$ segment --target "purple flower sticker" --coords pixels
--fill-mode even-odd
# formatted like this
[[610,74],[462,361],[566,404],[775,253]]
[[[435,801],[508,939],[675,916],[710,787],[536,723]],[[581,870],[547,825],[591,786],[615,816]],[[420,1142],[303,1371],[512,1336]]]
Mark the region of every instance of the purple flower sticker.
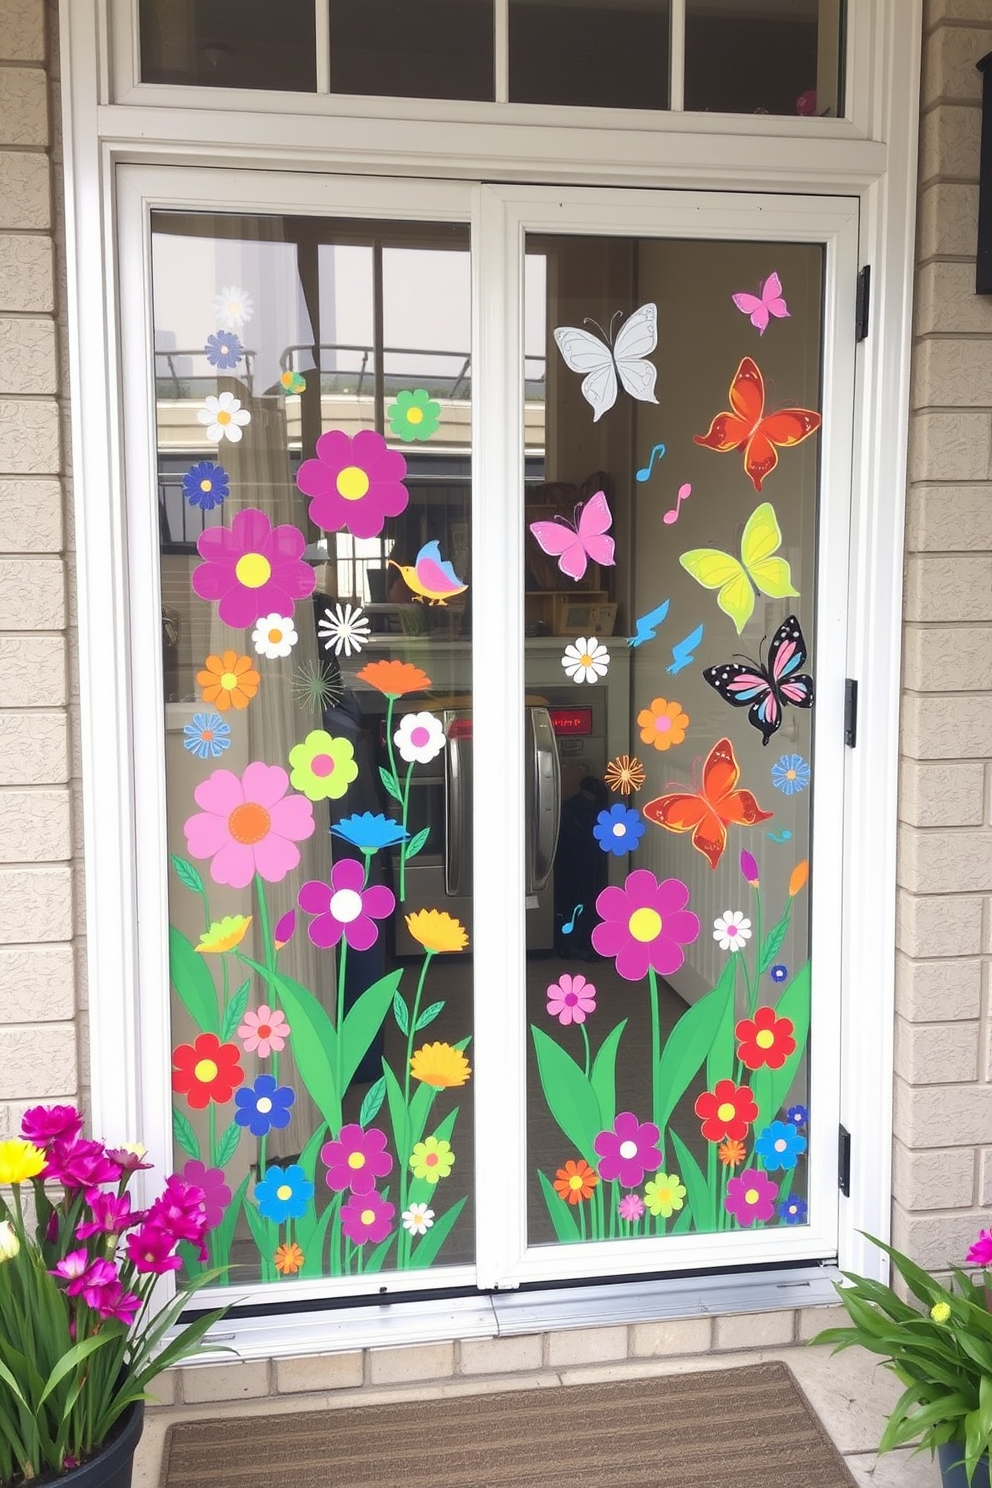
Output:
[[749,1227],[757,1220],[766,1221],[772,1218],[776,1199],[779,1191],[778,1186],[757,1169],[747,1169],[738,1176],[729,1179],[724,1204],[727,1212],[736,1218],[742,1227]]
[[198,1160],[188,1160],[183,1167],[181,1175],[185,1182],[203,1190],[206,1213],[205,1229],[210,1230],[219,1225],[232,1198],[231,1191],[226,1182],[223,1170],[216,1168],[207,1168],[203,1162]]
[[332,867],[329,884],[316,880],[305,882],[298,894],[298,905],[308,914],[315,916],[308,927],[308,935],[313,944],[324,949],[337,945],[343,936],[348,946],[356,950],[368,950],[375,942],[378,932],[374,921],[389,918],[395,907],[395,899],[391,890],[382,884],[364,888],[365,876],[363,864],[355,859],[342,859]]
[[596,902],[596,909],[603,921],[592,932],[592,945],[600,955],[615,957],[618,975],[634,982],[644,977],[650,967],[663,975],[677,971],[684,962],[683,946],[691,943],[699,936],[699,918],[685,907],[689,899],[689,889],[683,881],[672,878],[659,882],[650,870],[638,869],[628,875],[623,888],[612,884],[601,891]]
[[632,1112],[620,1112],[615,1119],[613,1129],[600,1132],[594,1140],[594,1147],[599,1157],[597,1171],[601,1179],[608,1181],[617,1180],[625,1188],[636,1188],[642,1181],[645,1173],[657,1171],[662,1161],[662,1155],[658,1147],[659,1129],[653,1122],[641,1123]]
[[353,1193],[361,1195],[371,1192],[379,1178],[387,1176],[393,1168],[393,1159],[386,1149],[386,1137],[384,1132],[376,1128],[365,1130],[358,1124],[351,1123],[343,1126],[337,1138],[328,1141],[321,1148],[320,1157],[327,1167],[326,1181],[329,1188],[338,1193],[350,1188]]
[[389,450],[382,436],[373,430],[361,430],[352,437],[339,429],[322,434],[316,443],[316,458],[303,461],[296,478],[300,491],[311,498],[309,509],[310,520],[325,531],[345,530],[362,539],[380,535],[387,518],[399,516],[409,503],[409,493],[402,483],[407,471],[405,457],[397,451]]
[[340,1214],[341,1228],[344,1235],[355,1244],[363,1245],[371,1241],[375,1243],[381,1242],[389,1234],[395,1213],[395,1206],[373,1190],[365,1194],[355,1194],[341,1207]]
[[222,525],[205,529],[197,540],[197,548],[203,562],[194,570],[191,581],[193,590],[202,600],[218,602],[218,618],[238,630],[253,624],[259,618],[274,613],[288,617],[293,616],[294,602],[312,594],[316,583],[315,571],[302,558],[307,542],[302,532],[291,524],[272,527],[267,515],[253,507],[236,513],[229,528]]

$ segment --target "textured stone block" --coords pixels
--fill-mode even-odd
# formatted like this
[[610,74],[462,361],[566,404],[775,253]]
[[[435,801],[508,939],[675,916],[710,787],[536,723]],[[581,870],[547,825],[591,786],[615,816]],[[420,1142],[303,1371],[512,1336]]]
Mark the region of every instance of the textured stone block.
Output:
[[57,480],[44,478],[8,478],[0,478],[0,553],[59,553],[63,543],[61,487]]
[[210,1364],[181,1370],[181,1391],[187,1404],[238,1400],[248,1398],[260,1398],[269,1394],[269,1362],[264,1360],[232,1364]]
[[0,394],[15,395],[55,394],[58,390],[58,374],[54,320],[34,317],[0,318]]
[[960,1209],[971,1208],[975,1203],[975,1152],[966,1148],[936,1149],[929,1151],[913,1152],[897,1139],[893,1149],[893,1193],[897,1202],[906,1210]]
[[975,295],[975,263],[937,261],[922,266],[917,277],[917,294],[914,309],[915,330],[918,335],[936,332],[945,334],[958,332],[988,334],[992,331],[992,298]]
[[908,625],[903,632],[903,680],[905,689],[919,692],[986,691],[992,689],[992,627],[946,627]]
[[579,1328],[550,1333],[548,1337],[548,1363],[553,1368],[595,1364],[627,1358],[627,1329],[623,1327],[601,1327],[597,1328]]
[[928,110],[921,119],[920,147],[920,181],[928,183],[936,177],[964,182],[977,181],[979,174],[980,133],[981,112],[979,107],[942,104]]
[[992,552],[992,482],[978,485],[952,486],[920,486],[910,489],[907,510],[907,544],[909,551],[965,551]]
[[929,1024],[914,1023],[897,1017],[895,1025],[895,1069],[910,1085],[927,1085],[939,1083],[960,1083],[977,1080],[979,1071],[979,1024],[975,1022],[945,1022]]
[[[979,22],[987,22],[989,18],[988,0],[930,0],[925,9],[925,26],[929,28],[945,20],[973,20]],[[992,49],[991,42],[987,49]]]
[[0,863],[43,863],[67,860],[72,854],[70,794],[67,788],[0,789]]
[[911,555],[907,561],[904,606],[905,618],[910,621],[992,621],[992,554],[957,553],[952,556],[932,555]]
[[0,30],[0,61],[43,61],[45,56],[45,21],[43,0],[4,0],[3,11],[3,24]]
[[65,639],[62,635],[40,636],[9,636],[0,636],[0,700],[6,708],[49,708],[66,703],[66,670]]
[[[975,65],[976,61],[992,49],[992,29],[962,26],[945,26],[932,31],[925,40],[923,61],[924,95],[928,102],[938,99],[980,103],[982,78]],[[987,13],[985,20],[992,20]]]
[[808,1342],[824,1329],[848,1325],[850,1321],[844,1307],[838,1306],[829,1306],[804,1308],[799,1311],[797,1335],[800,1342]]
[[794,1342],[795,1314],[792,1310],[728,1315],[716,1318],[714,1324],[714,1349],[719,1350],[773,1347]]
[[706,1316],[697,1318],[669,1319],[634,1325],[631,1336],[631,1353],[633,1357],[663,1358],[708,1352],[712,1345],[712,1320]]
[[454,1343],[447,1342],[392,1349],[373,1349],[368,1356],[370,1384],[417,1384],[423,1381],[450,1377],[454,1369]]
[[68,866],[27,867],[0,868],[0,902],[3,906],[3,913],[0,917],[0,945],[31,945],[36,943],[71,940],[73,931],[72,877]]
[[966,696],[949,696],[909,694],[903,698],[902,713],[901,750],[908,757],[918,759],[984,759],[992,757],[992,698],[980,695]]
[[539,1333],[512,1337],[496,1337],[489,1339],[463,1339],[459,1345],[460,1373],[471,1375],[535,1372],[542,1368],[543,1339]]
[[340,1354],[308,1356],[275,1360],[276,1389],[278,1393],[301,1393],[360,1387],[363,1381],[363,1357],[361,1351]]
[[56,558],[26,557],[0,558],[0,631],[61,630],[65,624],[65,591],[63,562]]
[[977,249],[977,217],[978,185],[938,183],[924,188],[920,194],[917,251],[919,260],[926,260],[932,257],[957,257],[974,259]]
[[912,408],[929,408],[987,407],[989,402],[989,386],[992,381],[992,340],[958,338],[954,339],[925,340],[917,345],[914,356],[912,387]]
[[920,897],[899,889],[896,900],[896,944],[907,956],[920,958],[963,957],[980,954],[982,950],[982,924],[983,902],[980,897],[944,896]]
[[53,400],[37,400],[0,398],[0,474],[50,475],[59,473],[61,462],[61,437],[58,404]]
[[74,987],[74,956],[71,944],[44,946],[20,946],[0,949],[0,1010],[4,1022],[22,1023],[72,1020],[75,1006]]
[[911,481],[985,481],[989,475],[990,421],[988,413],[946,411],[916,413],[910,420],[909,443],[909,477]]
[[949,1264],[961,1264],[979,1229],[988,1225],[989,1216],[978,1210],[937,1216],[919,1216],[907,1213],[897,1203],[893,1208],[892,1244],[897,1249],[911,1256],[918,1265],[936,1272],[945,1271]]
[[897,1075],[894,1082],[895,1110],[894,1130],[908,1148],[971,1147],[992,1144],[992,1089],[978,1084],[961,1086],[935,1085],[912,1087]]
[[9,229],[35,231],[49,228],[51,221],[50,169],[48,159],[42,154],[0,150],[0,229]]
[[58,1092],[77,1089],[76,1032],[72,1023],[29,1025],[7,1025],[3,1031],[4,1058],[0,1061],[0,1100],[23,1099],[51,1100]]
[[944,959],[925,961],[914,961],[897,952],[896,961],[895,998],[897,1011],[903,1018],[915,1022],[929,1022],[978,1019],[981,1009],[982,961],[975,959]]
[[[984,1149],[979,1154],[979,1202],[985,1207],[992,1207],[992,1149]],[[987,1224],[983,1227],[988,1228]]]
[[65,783],[69,777],[67,718],[64,712],[19,712],[3,710],[0,714],[0,786],[21,785],[44,785]]
[[6,146],[29,147],[42,147],[48,143],[48,99],[45,73],[41,68],[0,66],[0,138]]
[[992,832],[917,830],[904,826],[899,830],[899,852],[897,878],[901,886],[916,894],[933,894],[963,892],[992,892]]
[[153,1398],[146,1405],[146,1411],[151,1411],[158,1407],[165,1408],[175,1404],[177,1397],[177,1370],[167,1369],[155,1377],[150,1387],[150,1393]]
[[0,237],[0,312],[35,313],[51,313],[54,309],[53,244],[49,238],[35,235],[2,233]]
[[901,820],[917,827],[958,826],[980,826],[984,819],[985,767],[982,763],[956,764],[941,763],[927,764],[903,761],[900,778],[899,813]]

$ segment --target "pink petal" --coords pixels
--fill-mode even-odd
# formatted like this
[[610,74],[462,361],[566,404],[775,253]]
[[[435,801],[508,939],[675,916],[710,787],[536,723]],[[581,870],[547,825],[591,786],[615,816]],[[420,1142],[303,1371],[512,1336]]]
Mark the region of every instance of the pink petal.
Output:
[[[336,477],[342,468],[354,462],[351,437],[339,430],[332,430],[322,435],[316,442],[317,461],[305,461],[300,473],[311,463],[323,467],[322,474],[330,477],[330,482],[333,487]],[[299,487],[306,491],[305,486]]]
[[345,926],[345,938],[349,947],[359,951],[369,950],[376,940],[378,932],[375,922],[364,914]]
[[283,524],[273,529],[267,550],[267,554],[275,573],[281,568],[298,565],[306,547],[306,538],[299,528],[289,524]]
[[395,898],[392,891],[385,885],[373,885],[363,894],[363,908],[365,913],[376,919],[384,919],[391,915],[395,907]]
[[303,884],[299,891],[297,900],[299,907],[309,914],[327,914],[333,892],[327,884],[319,880],[309,880]]
[[259,874],[266,882],[273,883],[281,882],[287,874],[297,867],[300,861],[301,855],[297,846],[271,830],[266,837],[254,846],[255,865]]
[[227,593],[236,581],[232,565],[207,561],[201,564],[195,569],[191,577],[191,586],[196,596],[207,602],[217,600]]
[[210,868],[210,874],[215,882],[238,888],[244,888],[252,882],[255,870],[255,857],[252,847],[229,840],[213,858]]
[[281,766],[272,766],[260,761],[253,761],[246,768],[242,777],[244,799],[270,809],[284,797],[289,785],[289,776]]
[[[697,916],[691,911],[677,910],[663,915],[664,934],[683,945],[689,944],[697,939],[700,929],[700,922]],[[735,931],[731,939],[742,940],[739,931]]]
[[663,934],[648,947],[650,963],[661,975],[667,975],[675,972],[683,965],[685,957],[680,945],[668,936]]
[[624,890],[617,886],[611,885],[601,891],[596,900],[596,911],[604,921],[621,921],[625,927],[629,919],[632,907],[627,895]]
[[683,908],[689,899],[689,889],[683,881],[670,877],[659,884],[655,905],[663,915],[670,914]]
[[624,890],[633,908],[648,907],[655,908],[659,886],[654,874],[649,869],[637,869],[630,873],[625,881]]
[[343,858],[334,864],[331,874],[331,884],[335,890],[348,889],[361,892],[364,884],[365,874],[363,865],[355,859],[349,858]]
[[232,569],[243,550],[240,546],[236,537],[229,529],[222,525],[206,528],[197,539],[197,549],[201,557],[213,564],[225,564]]
[[310,838],[316,829],[313,814],[313,804],[306,797],[299,795],[290,795],[278,801],[269,808],[273,832],[284,838],[300,841]]
[[218,605],[218,616],[222,622],[236,629],[243,629],[252,624],[259,616],[270,612],[265,605],[259,606],[259,597],[264,591],[245,588],[236,581],[220,598]]
[[199,859],[210,858],[231,840],[227,825],[226,819],[209,813],[198,813],[188,818],[184,824],[184,831],[188,850],[192,856]]
[[252,552],[267,552],[272,532],[270,520],[260,509],[248,508],[236,513],[231,524],[231,531],[241,553]]

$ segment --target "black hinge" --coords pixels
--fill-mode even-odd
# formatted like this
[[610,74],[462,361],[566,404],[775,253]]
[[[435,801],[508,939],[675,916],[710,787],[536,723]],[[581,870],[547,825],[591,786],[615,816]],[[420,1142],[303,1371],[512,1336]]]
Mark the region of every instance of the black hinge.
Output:
[[857,282],[856,307],[856,340],[860,342],[867,338],[869,327],[870,288],[870,278],[871,274],[870,265],[865,265],[859,270]]
[[840,1192],[846,1197],[850,1197],[851,1159],[851,1136],[844,1126],[840,1124],[838,1136],[838,1183]]
[[855,748],[857,741],[858,707],[858,681],[847,677],[845,681],[845,715],[844,724],[846,745],[851,748]]

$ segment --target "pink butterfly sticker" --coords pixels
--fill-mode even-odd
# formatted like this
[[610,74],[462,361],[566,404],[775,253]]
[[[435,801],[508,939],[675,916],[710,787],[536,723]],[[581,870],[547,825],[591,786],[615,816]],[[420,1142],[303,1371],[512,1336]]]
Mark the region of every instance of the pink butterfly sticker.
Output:
[[763,283],[758,296],[743,292],[732,295],[733,302],[742,313],[749,316],[752,324],[763,335],[768,326],[770,317],[781,318],[790,318],[790,313],[782,293],[781,281],[777,273],[773,271]]
[[563,518],[531,523],[530,529],[544,552],[550,556],[558,558],[560,571],[575,581],[581,580],[590,561],[606,566],[614,565],[615,540],[607,534],[613,520],[604,492],[598,491],[586,502],[576,507],[574,525]]

